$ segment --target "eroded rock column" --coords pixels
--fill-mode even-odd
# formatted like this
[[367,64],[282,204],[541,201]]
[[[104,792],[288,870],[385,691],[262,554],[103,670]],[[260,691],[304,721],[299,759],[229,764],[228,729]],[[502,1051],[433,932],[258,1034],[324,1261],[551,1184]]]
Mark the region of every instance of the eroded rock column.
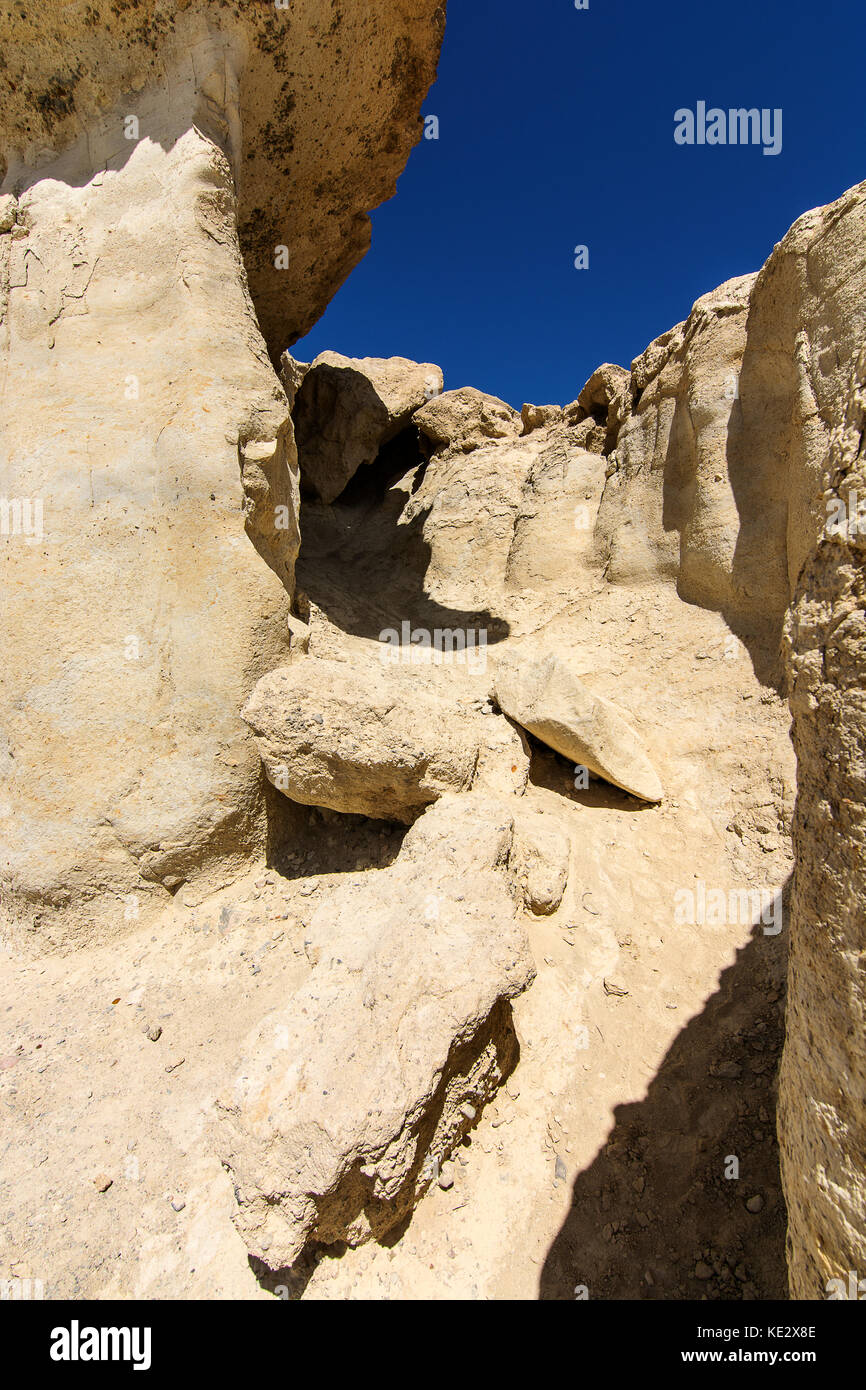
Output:
[[[223,872],[263,843],[263,807],[258,756],[237,714],[253,681],[283,657],[288,646],[287,613],[298,544],[296,462],[288,407],[256,324],[236,235],[233,181],[228,155],[154,92],[150,137],[126,144],[116,124],[114,150],[98,147],[109,138],[110,123],[56,160],[3,202],[2,399],[0,467],[9,513],[2,543],[3,738],[1,747],[4,874],[13,919],[30,925],[45,906],[68,908],[74,931],[129,918],[220,858]],[[268,525],[281,505],[283,530]]]

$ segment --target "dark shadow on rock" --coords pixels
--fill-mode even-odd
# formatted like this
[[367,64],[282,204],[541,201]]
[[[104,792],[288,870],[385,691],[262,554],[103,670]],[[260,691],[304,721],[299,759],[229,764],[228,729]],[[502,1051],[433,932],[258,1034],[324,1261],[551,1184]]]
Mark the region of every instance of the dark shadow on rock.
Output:
[[[389,411],[370,380],[364,373],[349,366],[321,362],[306,374],[298,392],[292,412],[298,453],[301,495],[304,499],[319,496],[327,498],[336,495],[338,481],[345,477],[346,455],[356,464],[368,450],[374,455],[379,446],[375,441],[387,443]],[[368,455],[365,461],[369,464],[373,461]],[[345,489],[347,479],[338,490]]]
[[425,582],[432,551],[422,532],[430,509],[425,507],[407,524],[400,524],[400,516],[426,465],[416,427],[410,425],[384,446],[374,463],[360,468],[338,499],[329,505],[306,499],[301,508],[301,549],[297,566],[298,583],[312,602],[343,632],[376,640],[385,629],[400,630],[404,621],[433,635],[438,630],[486,632],[488,645],[500,642],[509,636],[510,623],[486,609],[471,611],[444,606],[426,592]]
[[[776,1079],[784,1034],[785,934],[766,937],[757,921],[751,938],[721,976],[718,989],[676,1038],[642,1101],[616,1107],[614,1128],[593,1162],[574,1181],[571,1209],[545,1260],[538,1287],[540,1300],[573,1300],[582,1285],[592,1300],[786,1299],[787,1293],[785,1254],[786,1214],[781,1187],[776,1129]],[[739,1160],[739,1178],[725,1178],[728,1156]],[[788,921],[789,882],[783,895],[784,922]],[[745,1203],[759,1197],[761,1209],[751,1212]]]
[[530,763],[529,780],[533,785],[556,793],[580,805],[595,809],[599,808],[618,810],[628,813],[650,812],[658,808],[653,804],[645,802],[611,783],[591,775],[587,788],[575,787],[575,765],[569,760],[552,750],[534,735],[521,730],[528,743],[530,751]]
[[272,786],[262,771],[267,822],[266,864],[287,879],[386,868],[397,858],[408,829],[405,825],[303,805],[292,801]]

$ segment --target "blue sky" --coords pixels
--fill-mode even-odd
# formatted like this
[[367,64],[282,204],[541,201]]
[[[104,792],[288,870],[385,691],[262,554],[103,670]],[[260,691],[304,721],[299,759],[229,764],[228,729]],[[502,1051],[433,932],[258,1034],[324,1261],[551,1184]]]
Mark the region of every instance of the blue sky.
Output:
[[[573,0],[448,0],[448,21],[437,81],[422,110],[439,118],[439,140],[421,140],[392,199],[373,214],[373,248],[343,286],[314,330],[292,350],[305,361],[327,347],[355,356],[404,356],[441,365],[447,389],[471,384],[514,403],[571,402],[595,366],[606,359],[627,365],[653,338],[686,316],[695,299],[732,276],[758,269],[795,218],[866,177],[866,107],[863,100],[864,0],[716,0],[589,0],[589,10],[577,11]],[[753,107],[783,110],[782,153],[767,157],[760,146],[680,146],[674,142],[674,112],[701,102],[716,108]],[[574,247],[589,250],[589,269],[574,269]]]

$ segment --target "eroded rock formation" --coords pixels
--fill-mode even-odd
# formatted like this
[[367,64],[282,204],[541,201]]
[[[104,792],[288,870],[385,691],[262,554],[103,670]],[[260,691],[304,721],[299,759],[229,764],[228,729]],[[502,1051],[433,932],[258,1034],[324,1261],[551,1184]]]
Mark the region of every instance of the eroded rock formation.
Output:
[[[248,1252],[274,1271],[301,1263],[310,1250],[395,1235],[434,1183],[447,1193],[465,1150],[466,1218],[489,1270],[510,1267],[516,1232],[544,1230],[553,1238],[542,1281],[573,1289],[575,1251],[609,1281],[594,1191],[588,1224],[573,1230],[583,1176],[604,1160],[639,1195],[649,1175],[616,1167],[666,1110],[650,1099],[623,1143],[607,1137],[607,1112],[646,1089],[650,1057],[675,1116],[662,1139],[655,1213],[638,1212],[617,1289],[644,1278],[645,1253],[665,1246],[701,1181],[709,1224],[760,1273],[707,1256],[691,1275],[660,1259],[659,1297],[778,1295],[765,1250],[781,1230],[763,1041],[748,1060],[750,1131],[737,1137],[766,1186],[748,1205],[720,1202],[694,1156],[735,1130],[742,1110],[717,1088],[745,1070],[703,1042],[706,1071],[690,1091],[676,1052],[734,955],[746,958],[757,1016],[721,999],[738,1024],[728,1042],[767,1035],[778,1019],[793,777],[781,691],[789,693],[799,767],[787,1041],[779,1088],[792,1293],[813,1298],[866,1263],[864,1014],[863,502],[866,497],[866,184],[798,220],[759,273],[727,281],[626,368],[605,362],[567,405],[512,406],[404,358],[294,361],[289,352],[366,249],[369,210],[389,194],[419,131],[418,111],[434,72],[445,13],[436,0],[266,4],[72,1],[59,9],[0,14],[4,101],[0,132],[0,508],[3,579],[0,756],[3,927],[15,960],[75,941],[82,964],[54,985],[101,1038],[89,1065],[119,1068],[104,1091],[150,1110],[151,1171],[165,1153],[205,1192],[172,1293],[226,1250],[242,1292]],[[51,1094],[14,1087],[9,1109],[41,1106],[54,1159],[22,1162],[29,1193],[89,1141],[67,1135],[69,1071]],[[165,1182],[127,1170],[129,1214],[145,1184],[148,1240],[134,1293],[166,1267]],[[121,1039],[113,1009],[139,1010],[145,990],[182,1042],[144,1096],[135,1089],[163,1030],[152,1018]],[[10,1214],[10,1240],[25,1252],[50,1244],[75,1293],[79,1274],[59,1226],[36,1235]],[[576,1185],[559,1237],[550,1230],[548,1162],[558,1185],[573,1165]],[[22,966],[8,1008],[56,1014]],[[86,1228],[116,1239],[114,1218],[88,1209]],[[428,1270],[433,1216],[410,1256]],[[666,1165],[682,1139],[689,1124],[672,1199]],[[61,1205],[50,1188],[38,1194],[49,1225]],[[102,1114],[108,1147],[129,1143]],[[712,935],[706,903],[726,904]],[[199,988],[211,1002],[193,1025]],[[83,1278],[101,1295],[98,1263]]]
[[235,1220],[249,1250],[275,1270],[295,1262],[310,1239],[355,1245],[386,1234],[403,1221],[517,1063],[519,1052],[509,1003],[535,976],[508,871],[515,830],[508,806],[471,796],[443,798],[416,823],[392,868],[344,891],[337,910],[315,914],[307,940],[317,962],[309,982],[284,1009],[267,1017],[245,1042],[239,1076],[220,1100],[222,1155],[232,1174],[237,1202]]
[[[368,244],[369,210],[389,194],[420,129],[419,107],[434,74],[444,15],[434,0],[406,10],[392,0],[346,4],[338,22],[311,0],[280,10],[265,4],[85,4],[75,0],[55,13],[0,14],[3,185],[0,213],[0,470],[13,521],[2,539],[3,722],[0,758],[4,909],[40,943],[123,929],[193,878],[203,891],[230,878],[265,847],[266,817],[258,755],[238,713],[257,678],[286,659],[299,532],[297,460],[288,400],[268,359],[310,326]],[[339,90],[340,120],[320,120]],[[43,614],[51,613],[52,640],[41,634]]]

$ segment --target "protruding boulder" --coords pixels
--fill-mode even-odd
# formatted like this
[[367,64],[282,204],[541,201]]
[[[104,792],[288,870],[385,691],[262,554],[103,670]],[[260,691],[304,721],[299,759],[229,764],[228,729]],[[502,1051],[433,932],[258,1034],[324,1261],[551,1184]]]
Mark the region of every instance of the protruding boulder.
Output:
[[657,802],[663,798],[663,788],[640,737],[613,703],[591,692],[555,653],[534,661],[518,651],[501,657],[495,675],[495,697],[504,713],[559,754],[644,801]]
[[336,499],[361,467],[373,463],[384,445],[394,438],[409,422],[414,412],[442,392],[443,380],[441,369],[430,363],[419,364],[402,357],[353,359],[328,350],[316,358],[298,390],[294,411],[302,488],[328,504]]
[[[294,802],[407,823],[446,791],[468,790],[474,782],[480,761],[507,769],[512,789],[523,790],[528,762],[517,736],[500,720],[483,716],[450,701],[410,670],[382,667],[372,657],[369,662],[343,662],[310,657],[274,671],[258,682],[242,714],[254,733],[269,781]],[[496,758],[480,756],[488,738],[497,752]],[[508,735],[509,748],[501,748],[502,731]]]
[[285,1006],[269,1014],[245,1041],[238,1077],[219,1100],[221,1157],[232,1174],[237,1205],[234,1222],[249,1251],[275,1270],[293,1264],[309,1240],[355,1245],[384,1236],[406,1218],[517,1062],[518,1048],[509,1003],[535,976],[507,873],[514,829],[501,804],[473,796],[443,799],[416,823],[392,868],[344,886],[339,900],[314,914],[307,933],[317,963],[309,980]]
[[563,417],[565,424],[573,430],[574,442],[591,452],[609,454],[614,448],[619,426],[628,409],[630,374],[623,368],[607,362],[595,370],[581,391],[576,401],[565,407]]
[[604,363],[594,371],[580,392],[578,398],[578,404],[587,416],[593,416],[600,423],[607,423],[609,409],[614,400],[623,393],[628,384],[630,375],[627,370],[616,364]]
[[[166,141],[166,125],[176,119],[218,145],[230,159],[238,205],[239,238],[251,294],[272,357],[309,331],[333,294],[370,247],[369,211],[394,194],[396,181],[423,130],[419,109],[434,78],[446,18],[442,0],[345,0],[336,11],[317,0],[233,4],[226,0],[74,0],[55,7],[0,8],[0,44],[4,89],[0,128],[0,177],[47,163],[51,155],[77,144],[94,158],[94,171],[120,169],[141,141]],[[136,261],[138,275],[149,260]]]
[[520,436],[521,418],[511,406],[470,386],[444,393],[416,413],[414,421],[421,433],[432,445],[434,451],[451,450],[468,453],[491,441]]

